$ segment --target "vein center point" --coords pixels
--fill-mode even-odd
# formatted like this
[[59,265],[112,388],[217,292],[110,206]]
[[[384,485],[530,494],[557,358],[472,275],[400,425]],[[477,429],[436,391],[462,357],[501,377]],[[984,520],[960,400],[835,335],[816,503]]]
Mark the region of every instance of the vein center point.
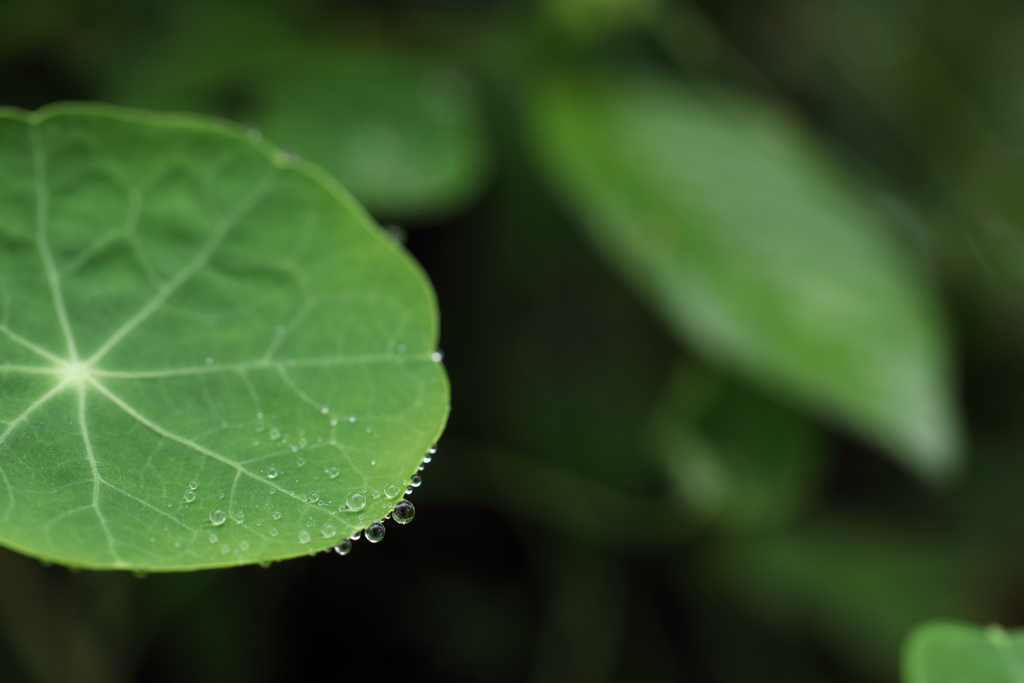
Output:
[[62,368],[61,373],[62,379],[66,382],[81,382],[87,380],[91,377],[91,373],[89,365],[81,362],[69,363]]

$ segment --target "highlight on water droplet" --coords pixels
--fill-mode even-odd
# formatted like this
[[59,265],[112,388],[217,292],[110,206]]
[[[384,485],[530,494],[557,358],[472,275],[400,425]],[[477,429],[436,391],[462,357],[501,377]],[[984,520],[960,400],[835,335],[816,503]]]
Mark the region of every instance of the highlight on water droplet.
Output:
[[418,487],[421,485],[422,481],[421,477],[418,475],[413,475],[410,480],[410,485],[413,487]]
[[435,362],[441,362],[443,359],[443,353],[439,351],[436,351],[431,354],[431,359]]
[[385,537],[385,528],[383,524],[379,522],[373,522],[365,531],[366,539],[372,543],[378,543]]
[[403,499],[398,502],[392,513],[394,520],[400,524],[407,524],[412,521],[415,515],[415,509],[412,503]]
[[267,469],[267,476],[269,479],[273,479],[277,477],[278,476],[278,472],[276,468],[272,467],[271,467]]
[[325,469],[325,473],[332,479],[337,477],[340,473],[339,468],[333,466]]
[[388,484],[384,489],[384,495],[388,498],[392,498],[396,497],[399,493],[399,487],[393,484]]
[[331,538],[335,536],[337,532],[336,528],[333,524],[327,523],[322,527],[321,532],[324,538]]
[[360,530],[361,531],[357,531],[350,536],[350,540],[353,541],[358,541],[362,536],[362,531]]
[[193,502],[196,498],[196,494],[193,490],[189,490],[184,493],[184,498],[187,503]]
[[356,416],[352,415],[348,417],[348,421],[351,423],[357,422],[355,421],[357,420]]
[[316,493],[314,493],[310,495],[310,502],[315,503],[319,501],[319,495]]
[[329,409],[327,406],[323,406],[320,410],[321,414],[323,414],[325,415],[329,413]]
[[216,526],[222,525],[226,521],[227,517],[226,513],[220,509],[215,509],[210,512],[209,518],[211,522]]
[[358,511],[364,508],[366,503],[365,497],[362,493],[356,492],[351,492],[346,499],[346,504],[349,509],[353,511]]
[[352,542],[349,540],[342,540],[336,547],[335,545],[334,551],[338,554],[343,556],[349,554],[352,548]]
[[190,482],[189,487],[190,489],[195,490],[198,488],[198,482],[194,481]]
[[303,544],[308,543],[311,539],[309,532],[305,530],[303,530],[298,533],[298,538],[299,542]]

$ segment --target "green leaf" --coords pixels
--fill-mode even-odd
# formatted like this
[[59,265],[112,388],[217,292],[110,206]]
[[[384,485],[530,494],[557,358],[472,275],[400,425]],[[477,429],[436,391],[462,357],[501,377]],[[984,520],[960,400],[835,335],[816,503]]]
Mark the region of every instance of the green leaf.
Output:
[[934,621],[918,625],[905,640],[902,656],[902,675],[904,683],[1019,683],[1024,680],[1024,629],[1007,631],[996,625],[981,628],[957,621]]
[[706,370],[690,364],[680,364],[669,383],[669,387],[652,423],[652,440],[679,498],[697,518],[715,522],[731,532],[763,531],[784,526],[793,520],[807,504],[821,476],[821,437],[807,421],[744,387],[728,382]]
[[178,26],[115,79],[109,94],[114,101],[133,107],[210,112],[257,126],[278,144],[288,146],[328,170],[377,217],[392,220],[433,218],[459,210],[478,193],[488,175],[489,153],[480,104],[469,77],[457,67],[390,45],[347,45],[343,48],[303,41],[288,30],[285,19],[243,3],[218,3],[188,5]]
[[102,106],[58,105],[33,113],[0,109],[0,544],[40,558],[82,567],[170,571],[284,559],[329,547],[389,513],[443,426],[449,405],[446,375],[433,354],[438,333],[435,297],[423,273],[336,183],[320,170],[236,129],[193,117],[147,114]]
[[959,420],[953,405],[948,345],[935,298],[915,266],[888,232],[883,218],[846,175],[788,118],[765,104],[712,88],[688,88],[664,78],[638,73],[603,77],[553,76],[538,89],[529,116],[536,154],[554,188],[579,217],[585,231],[608,258],[656,308],[674,331],[708,358],[853,429],[884,448],[918,474],[936,479],[953,471],[959,462]]

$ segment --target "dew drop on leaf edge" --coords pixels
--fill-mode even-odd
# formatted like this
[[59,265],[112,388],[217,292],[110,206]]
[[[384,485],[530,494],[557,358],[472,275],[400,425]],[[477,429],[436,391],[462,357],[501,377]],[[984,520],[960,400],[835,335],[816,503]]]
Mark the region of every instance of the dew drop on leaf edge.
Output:
[[412,521],[415,515],[415,507],[410,501],[404,500],[400,500],[396,505],[392,513],[392,516],[395,521],[400,524],[407,524]]
[[384,539],[386,529],[381,522],[373,522],[365,531],[365,535],[367,540],[372,543],[377,543]]

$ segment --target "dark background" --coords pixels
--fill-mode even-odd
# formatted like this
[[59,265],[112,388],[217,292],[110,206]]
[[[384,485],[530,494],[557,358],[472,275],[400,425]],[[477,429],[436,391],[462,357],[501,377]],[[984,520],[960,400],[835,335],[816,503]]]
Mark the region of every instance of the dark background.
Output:
[[[385,1],[270,0],[248,3],[103,0],[0,0],[0,104],[32,109],[56,100],[93,100],[209,113],[251,123],[273,109],[272,70],[332,50],[368,50],[443,65],[472,88],[472,113],[459,141],[466,168],[435,203],[367,191],[368,208],[405,240],[438,289],[443,348],[453,387],[450,424],[416,494],[417,519],[408,527],[391,526],[383,544],[272,565],[174,575],[73,572],[0,550],[0,681],[9,681],[430,680],[477,681],[896,681],[899,644],[912,625],[935,616],[1019,626],[1024,620],[1024,486],[1024,361],[1021,212],[1024,195],[1024,5],[1001,0],[729,0]],[[711,79],[786,102],[849,158],[850,167],[896,192],[921,215],[918,256],[933,275],[951,322],[971,465],[957,482],[940,490],[926,486],[875,450],[695,357],[600,257],[539,176],[522,140],[521,96],[532,77],[568,57],[667,70],[680,80]],[[751,453],[750,475],[771,502],[756,515],[701,514],[677,496],[651,450],[661,404],[677,387],[708,405],[690,427],[711,442]],[[785,478],[758,470],[759,448],[776,430],[793,430],[804,445]],[[367,68],[364,85],[357,57],[338,96],[386,107],[389,77]],[[958,173],[971,153],[988,145],[997,151],[976,176]],[[279,106],[279,129],[288,131],[288,111],[318,106],[312,99]]]

